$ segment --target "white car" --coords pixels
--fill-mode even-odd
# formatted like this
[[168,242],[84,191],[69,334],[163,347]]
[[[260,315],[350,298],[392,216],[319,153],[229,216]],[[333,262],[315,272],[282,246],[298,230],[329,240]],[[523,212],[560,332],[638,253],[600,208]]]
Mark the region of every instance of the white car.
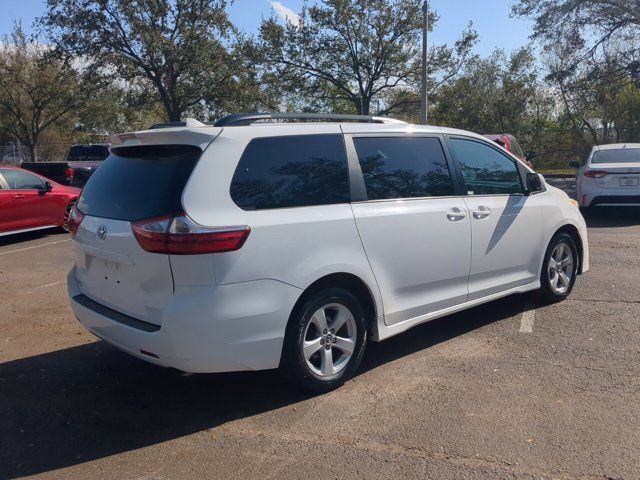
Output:
[[337,387],[356,372],[368,341],[381,341],[421,323],[509,295],[539,289],[552,301],[562,300],[570,294],[577,275],[589,269],[587,229],[575,202],[494,143],[479,135],[454,129],[418,126],[381,118],[282,114],[247,114],[227,117],[212,126],[189,120],[181,125],[113,136],[111,154],[86,185],[71,218],[76,262],[67,279],[71,306],[80,323],[97,336],[140,359],[188,372],[215,372],[280,368],[288,378],[310,389],[324,391]]
[[578,168],[576,179],[577,198],[580,206],[585,208],[599,206],[640,206],[640,144],[612,144],[595,146],[584,164],[580,166],[579,162],[571,162],[572,167]]

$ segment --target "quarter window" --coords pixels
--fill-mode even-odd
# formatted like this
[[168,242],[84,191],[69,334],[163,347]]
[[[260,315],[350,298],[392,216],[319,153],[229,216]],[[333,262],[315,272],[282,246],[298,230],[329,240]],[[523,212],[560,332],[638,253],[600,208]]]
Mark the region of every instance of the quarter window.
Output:
[[468,195],[494,195],[517,194],[523,193],[520,175],[516,162],[492,147],[476,141],[455,138],[451,140],[465,182]]
[[445,155],[439,139],[431,137],[363,137],[354,140],[369,200],[424,197],[453,195],[453,186]]
[[15,190],[20,189],[37,189],[43,187],[43,182],[38,176],[18,170],[8,169],[0,170],[8,185],[9,189]]
[[255,210],[346,203],[350,200],[347,160],[342,135],[307,135],[260,138],[252,140],[245,150],[236,169],[230,188],[231,197],[237,205],[246,210]]

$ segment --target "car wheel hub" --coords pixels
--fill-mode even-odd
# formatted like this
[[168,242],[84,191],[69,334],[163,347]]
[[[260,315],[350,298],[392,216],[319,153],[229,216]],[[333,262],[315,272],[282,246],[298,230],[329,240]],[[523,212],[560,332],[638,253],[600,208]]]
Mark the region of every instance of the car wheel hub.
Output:
[[548,278],[551,289],[557,294],[563,294],[567,292],[570,287],[572,278],[574,274],[574,256],[572,251],[568,244],[561,242],[554,249],[548,263]]
[[305,328],[302,343],[302,352],[307,366],[316,376],[325,377],[337,374],[347,366],[354,352],[357,335],[357,328],[355,320],[350,310],[343,305],[331,303],[319,308],[309,319]]

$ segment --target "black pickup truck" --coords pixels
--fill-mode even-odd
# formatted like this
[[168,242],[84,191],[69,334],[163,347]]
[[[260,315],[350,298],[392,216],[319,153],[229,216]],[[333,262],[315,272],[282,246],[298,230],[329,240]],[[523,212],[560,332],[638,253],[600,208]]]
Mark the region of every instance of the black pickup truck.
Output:
[[108,157],[109,151],[107,144],[92,144],[88,145],[77,145],[71,146],[68,153],[66,162],[22,162],[21,167],[33,171],[64,185],[70,185],[82,188],[93,172],[98,168],[102,161]]

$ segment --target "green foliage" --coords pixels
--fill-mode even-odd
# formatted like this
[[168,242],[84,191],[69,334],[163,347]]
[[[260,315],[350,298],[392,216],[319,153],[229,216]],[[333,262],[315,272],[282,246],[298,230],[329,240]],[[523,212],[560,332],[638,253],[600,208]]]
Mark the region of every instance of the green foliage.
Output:
[[163,105],[167,121],[178,121],[185,113],[196,112],[203,116],[223,109],[238,90],[240,81],[247,78],[246,66],[238,56],[241,50],[235,43],[238,39],[235,29],[227,17],[225,0],[47,0],[47,12],[39,23],[58,49],[91,62],[96,74],[114,75],[141,88],[140,97],[150,97]]
[[72,66],[70,61],[57,56],[46,46],[28,40],[20,24],[16,24],[12,36],[5,36],[2,42],[0,52],[0,123],[3,129],[28,148],[32,160],[36,160],[38,143],[43,132],[68,121],[72,114],[83,108],[85,101],[91,94],[95,85],[84,81],[79,71]]
[[[416,88],[419,78],[422,19],[421,0],[325,0],[310,7],[305,6],[298,22],[288,21],[283,25],[274,18],[267,19],[262,24],[260,38],[264,61],[282,83],[284,92],[311,98],[314,105],[336,107],[341,111],[369,114],[373,110],[389,113],[394,110],[395,104],[388,102],[390,91]],[[453,49],[441,46],[434,49],[434,56],[431,61],[432,71],[448,69],[442,76],[454,76],[476,41],[476,34],[469,29]],[[435,14],[431,13],[431,26],[437,21]]]

